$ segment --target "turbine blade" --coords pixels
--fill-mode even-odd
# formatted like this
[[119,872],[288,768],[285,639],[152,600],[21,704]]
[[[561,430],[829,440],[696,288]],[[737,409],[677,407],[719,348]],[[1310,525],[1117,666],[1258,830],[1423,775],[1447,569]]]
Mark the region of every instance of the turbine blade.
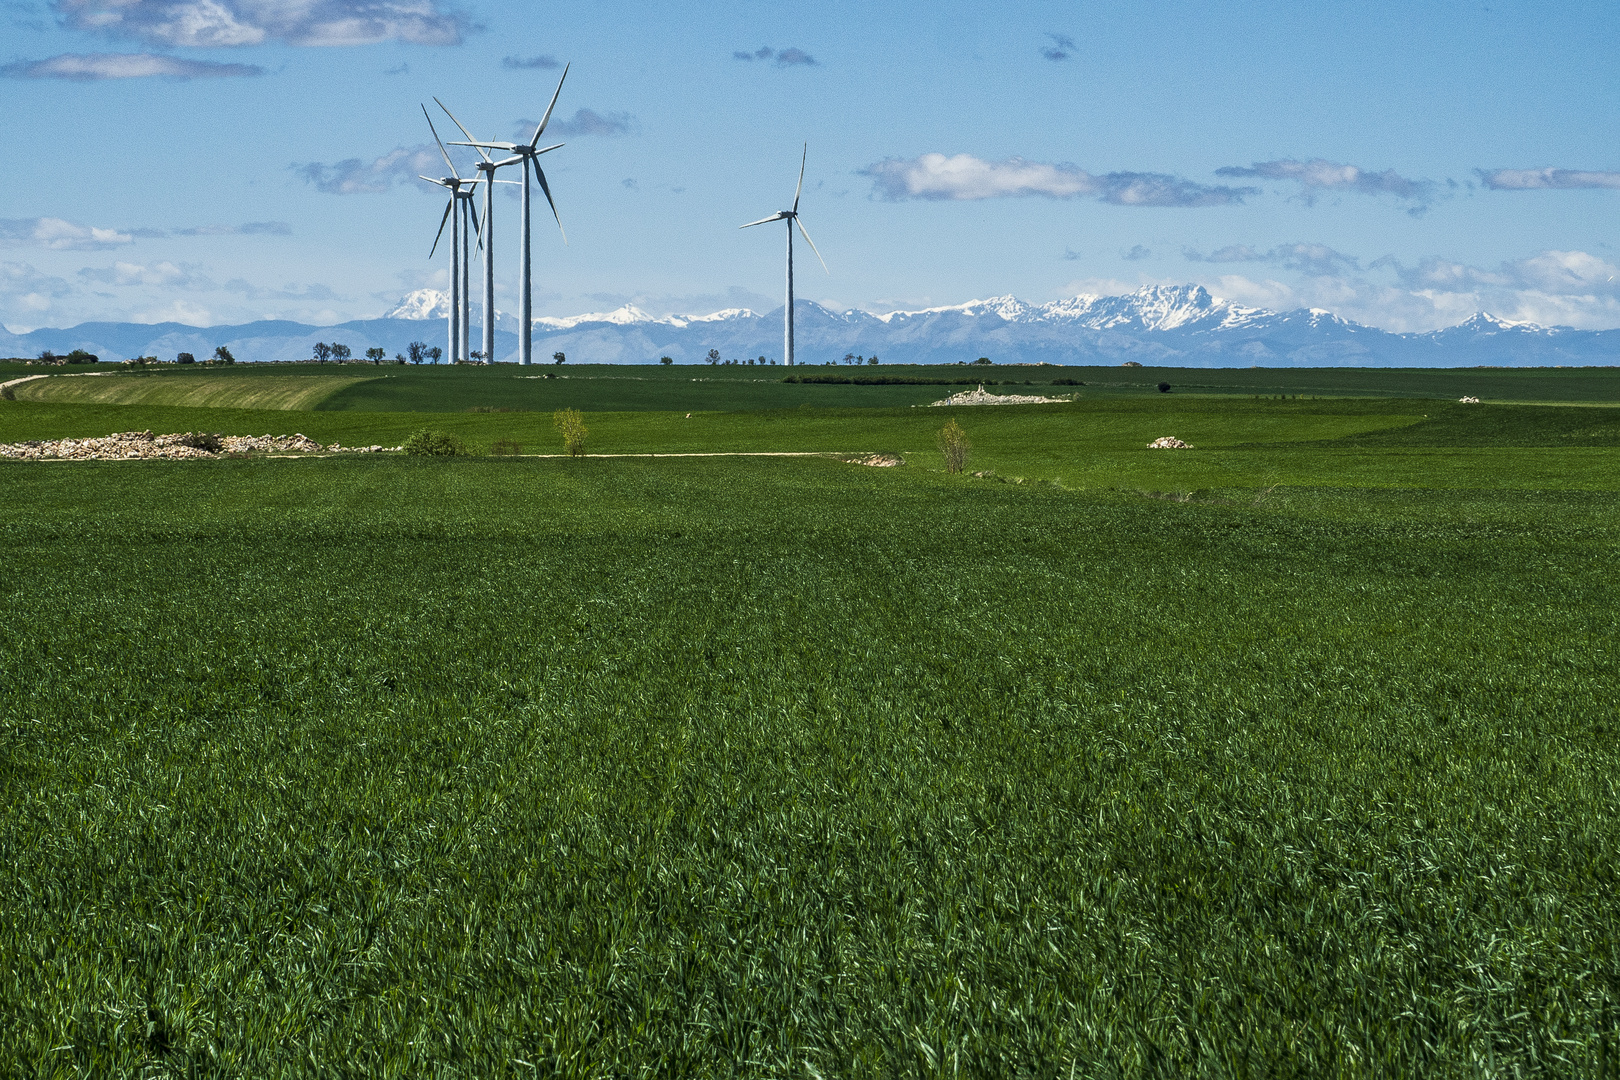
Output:
[[554,201],[544,174],[537,161],[533,162],[534,171],[540,186],[553,212],[566,245],[568,244],[565,229],[561,226],[560,217],[557,212]]
[[788,215],[782,212],[779,212],[766,218],[751,222],[739,227],[740,228],[745,228],[781,220]]
[[470,142],[460,141],[453,141],[448,145],[460,145],[494,149],[503,149],[509,152],[527,144],[520,144],[508,142],[486,141],[474,141]]
[[808,233],[804,228],[801,221],[796,214],[793,219],[793,223],[797,225],[805,240],[808,242],[822,264],[825,271],[830,275],[830,271],[827,267],[824,260],[815,246]]
[[430,251],[430,260],[436,251],[437,244],[442,236],[446,222],[448,222],[451,211],[454,205],[453,197],[447,204],[445,211],[441,218],[441,222],[432,248]]
[[531,149],[537,146],[541,136],[548,124],[570,66],[571,62],[566,65],[552,99],[529,145]]
[[475,232],[475,236],[478,241],[477,247],[481,249],[481,225],[478,218],[476,207],[469,198],[468,205],[468,212],[470,213]]
[[467,130],[442,102],[436,96],[434,99],[462,132],[469,141],[466,145],[474,145],[485,161],[490,160],[489,156],[484,149],[471,141],[474,137]]
[[807,158],[807,143],[806,141],[801,161],[801,171],[796,189],[793,205],[793,211],[796,215],[798,208]]
[[535,156],[553,151],[566,145],[565,143],[558,143],[535,151]]
[[524,161],[524,155],[514,155],[494,164],[496,168],[503,167]]
[[459,175],[452,162],[442,141],[437,134],[436,129],[424,105],[422,109],[425,118],[428,122],[436,143],[453,176],[459,179]]
[[434,178],[419,174],[420,179],[433,184],[444,187],[450,187],[453,185],[442,178]]

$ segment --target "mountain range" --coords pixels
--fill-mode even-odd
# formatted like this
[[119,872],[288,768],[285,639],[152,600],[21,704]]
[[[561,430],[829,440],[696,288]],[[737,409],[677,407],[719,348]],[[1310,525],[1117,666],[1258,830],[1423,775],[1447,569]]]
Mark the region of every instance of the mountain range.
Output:
[[[1007,295],[958,305],[878,314],[856,310],[837,312],[803,299],[795,303],[796,350],[802,364],[841,360],[845,355],[878,356],[884,363],[951,363],[987,357],[998,363],[1121,364],[1188,367],[1461,366],[1579,366],[1620,364],[1620,330],[1589,331],[1504,320],[1483,312],[1456,326],[1425,333],[1392,333],[1345,320],[1320,308],[1273,312],[1214,297],[1200,285],[1148,286],[1124,295],[1083,295],[1035,306]],[[358,356],[380,344],[392,357],[414,339],[444,347],[448,297],[432,290],[417,290],[379,318],[320,327],[282,320],[203,328],[179,324],[93,323],[16,335],[0,330],[0,355],[25,356],[83,348],[111,361],[145,354],[168,360],[182,350],[204,359],[223,343],[242,361],[304,360],[316,341],[343,342]],[[738,307],[703,315],[652,316],[628,304],[613,311],[534,320],[536,361],[546,362],[559,350],[575,363],[648,363],[667,355],[679,363],[700,363],[712,348],[724,359],[781,358],[783,309],[760,313]],[[518,319],[497,311],[496,353],[502,360],[516,358]]]

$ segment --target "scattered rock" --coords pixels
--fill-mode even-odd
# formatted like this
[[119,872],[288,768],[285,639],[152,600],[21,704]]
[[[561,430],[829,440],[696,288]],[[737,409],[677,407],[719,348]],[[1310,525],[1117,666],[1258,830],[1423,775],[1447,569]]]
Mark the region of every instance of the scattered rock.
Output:
[[893,467],[902,466],[906,463],[898,455],[879,453],[867,455],[843,458],[846,463],[874,467]]
[[326,448],[301,433],[291,435],[233,436],[192,432],[158,435],[148,431],[116,433],[105,438],[42,440],[0,445],[0,457],[31,460],[214,459],[226,454],[335,452],[344,453],[397,451],[401,448],[376,445],[361,447],[343,447],[336,443]]
[[1459,399],[1460,403],[1480,403],[1480,399],[1477,397],[1465,395]]
[[1148,449],[1189,449],[1194,448],[1192,445],[1174,437],[1166,436],[1147,444]]

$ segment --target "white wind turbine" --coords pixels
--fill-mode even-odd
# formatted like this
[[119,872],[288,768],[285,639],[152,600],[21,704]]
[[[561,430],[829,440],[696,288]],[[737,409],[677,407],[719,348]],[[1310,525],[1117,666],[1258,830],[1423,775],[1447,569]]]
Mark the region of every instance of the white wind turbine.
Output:
[[531,168],[552,210],[566,245],[567,240],[546,179],[538,161],[538,156],[561,147],[562,142],[539,150],[538,144],[551,116],[570,66],[566,65],[552,99],[532,138],[526,143],[476,141],[464,127],[460,128],[470,141],[451,144],[473,146],[488,160],[486,149],[503,150],[514,156],[492,165],[491,170],[520,161],[523,174],[521,250],[520,319],[521,323],[519,364],[528,366],[532,361],[532,289],[530,203],[529,175]]
[[431,259],[442,236],[447,220],[451,226],[451,247],[449,335],[448,356],[452,364],[465,357],[468,341],[467,317],[470,313],[466,295],[468,242],[465,233],[466,218],[470,215],[472,228],[478,229],[476,214],[471,211],[471,198],[480,179],[460,177],[424,107],[423,112],[451,174],[449,177],[435,178],[424,176],[419,178],[447,189],[450,196],[430,253]]
[[745,228],[781,220],[787,221],[786,293],[784,336],[785,365],[794,365],[793,229],[796,225],[821,262],[825,272],[831,274],[799,218],[798,209],[807,157],[807,142],[801,161],[801,170],[792,209],[781,211],[764,219],[748,223],[739,228]]

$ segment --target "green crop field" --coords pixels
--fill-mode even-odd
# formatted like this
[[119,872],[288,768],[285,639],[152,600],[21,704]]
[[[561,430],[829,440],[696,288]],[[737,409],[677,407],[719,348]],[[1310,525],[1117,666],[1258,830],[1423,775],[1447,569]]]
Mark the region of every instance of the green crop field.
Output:
[[[749,394],[914,392],[919,387],[787,384],[716,370],[650,371],[639,405],[612,379],[532,380],[525,402],[474,400],[505,373],[446,369],[351,385],[306,411],[0,400],[0,443],[145,428],[394,443],[421,427],[556,454],[551,407],[585,407],[593,455],[821,452],[829,457],[334,457],[166,462],[0,462],[0,1036],[0,1076],[375,1076],[1596,1077],[1620,1067],[1620,683],[1614,562],[1620,551],[1620,408],[1458,403],[1367,389],[1096,394],[1065,405],[924,410],[883,396],[788,402]],[[1603,372],[1521,381],[1517,400],[1605,402]],[[967,428],[979,477],[945,475],[933,439],[948,416]],[[868,468],[836,460],[857,450],[901,454],[906,468]],[[652,391],[699,386],[689,410]],[[1145,450],[1166,434],[1198,449]]]
[[15,399],[22,401],[119,405],[143,405],[272,410],[299,410],[311,408],[345,388],[377,376],[348,374],[318,375],[290,374],[238,376],[232,374],[198,373],[97,372],[84,374],[52,375],[15,386]]

